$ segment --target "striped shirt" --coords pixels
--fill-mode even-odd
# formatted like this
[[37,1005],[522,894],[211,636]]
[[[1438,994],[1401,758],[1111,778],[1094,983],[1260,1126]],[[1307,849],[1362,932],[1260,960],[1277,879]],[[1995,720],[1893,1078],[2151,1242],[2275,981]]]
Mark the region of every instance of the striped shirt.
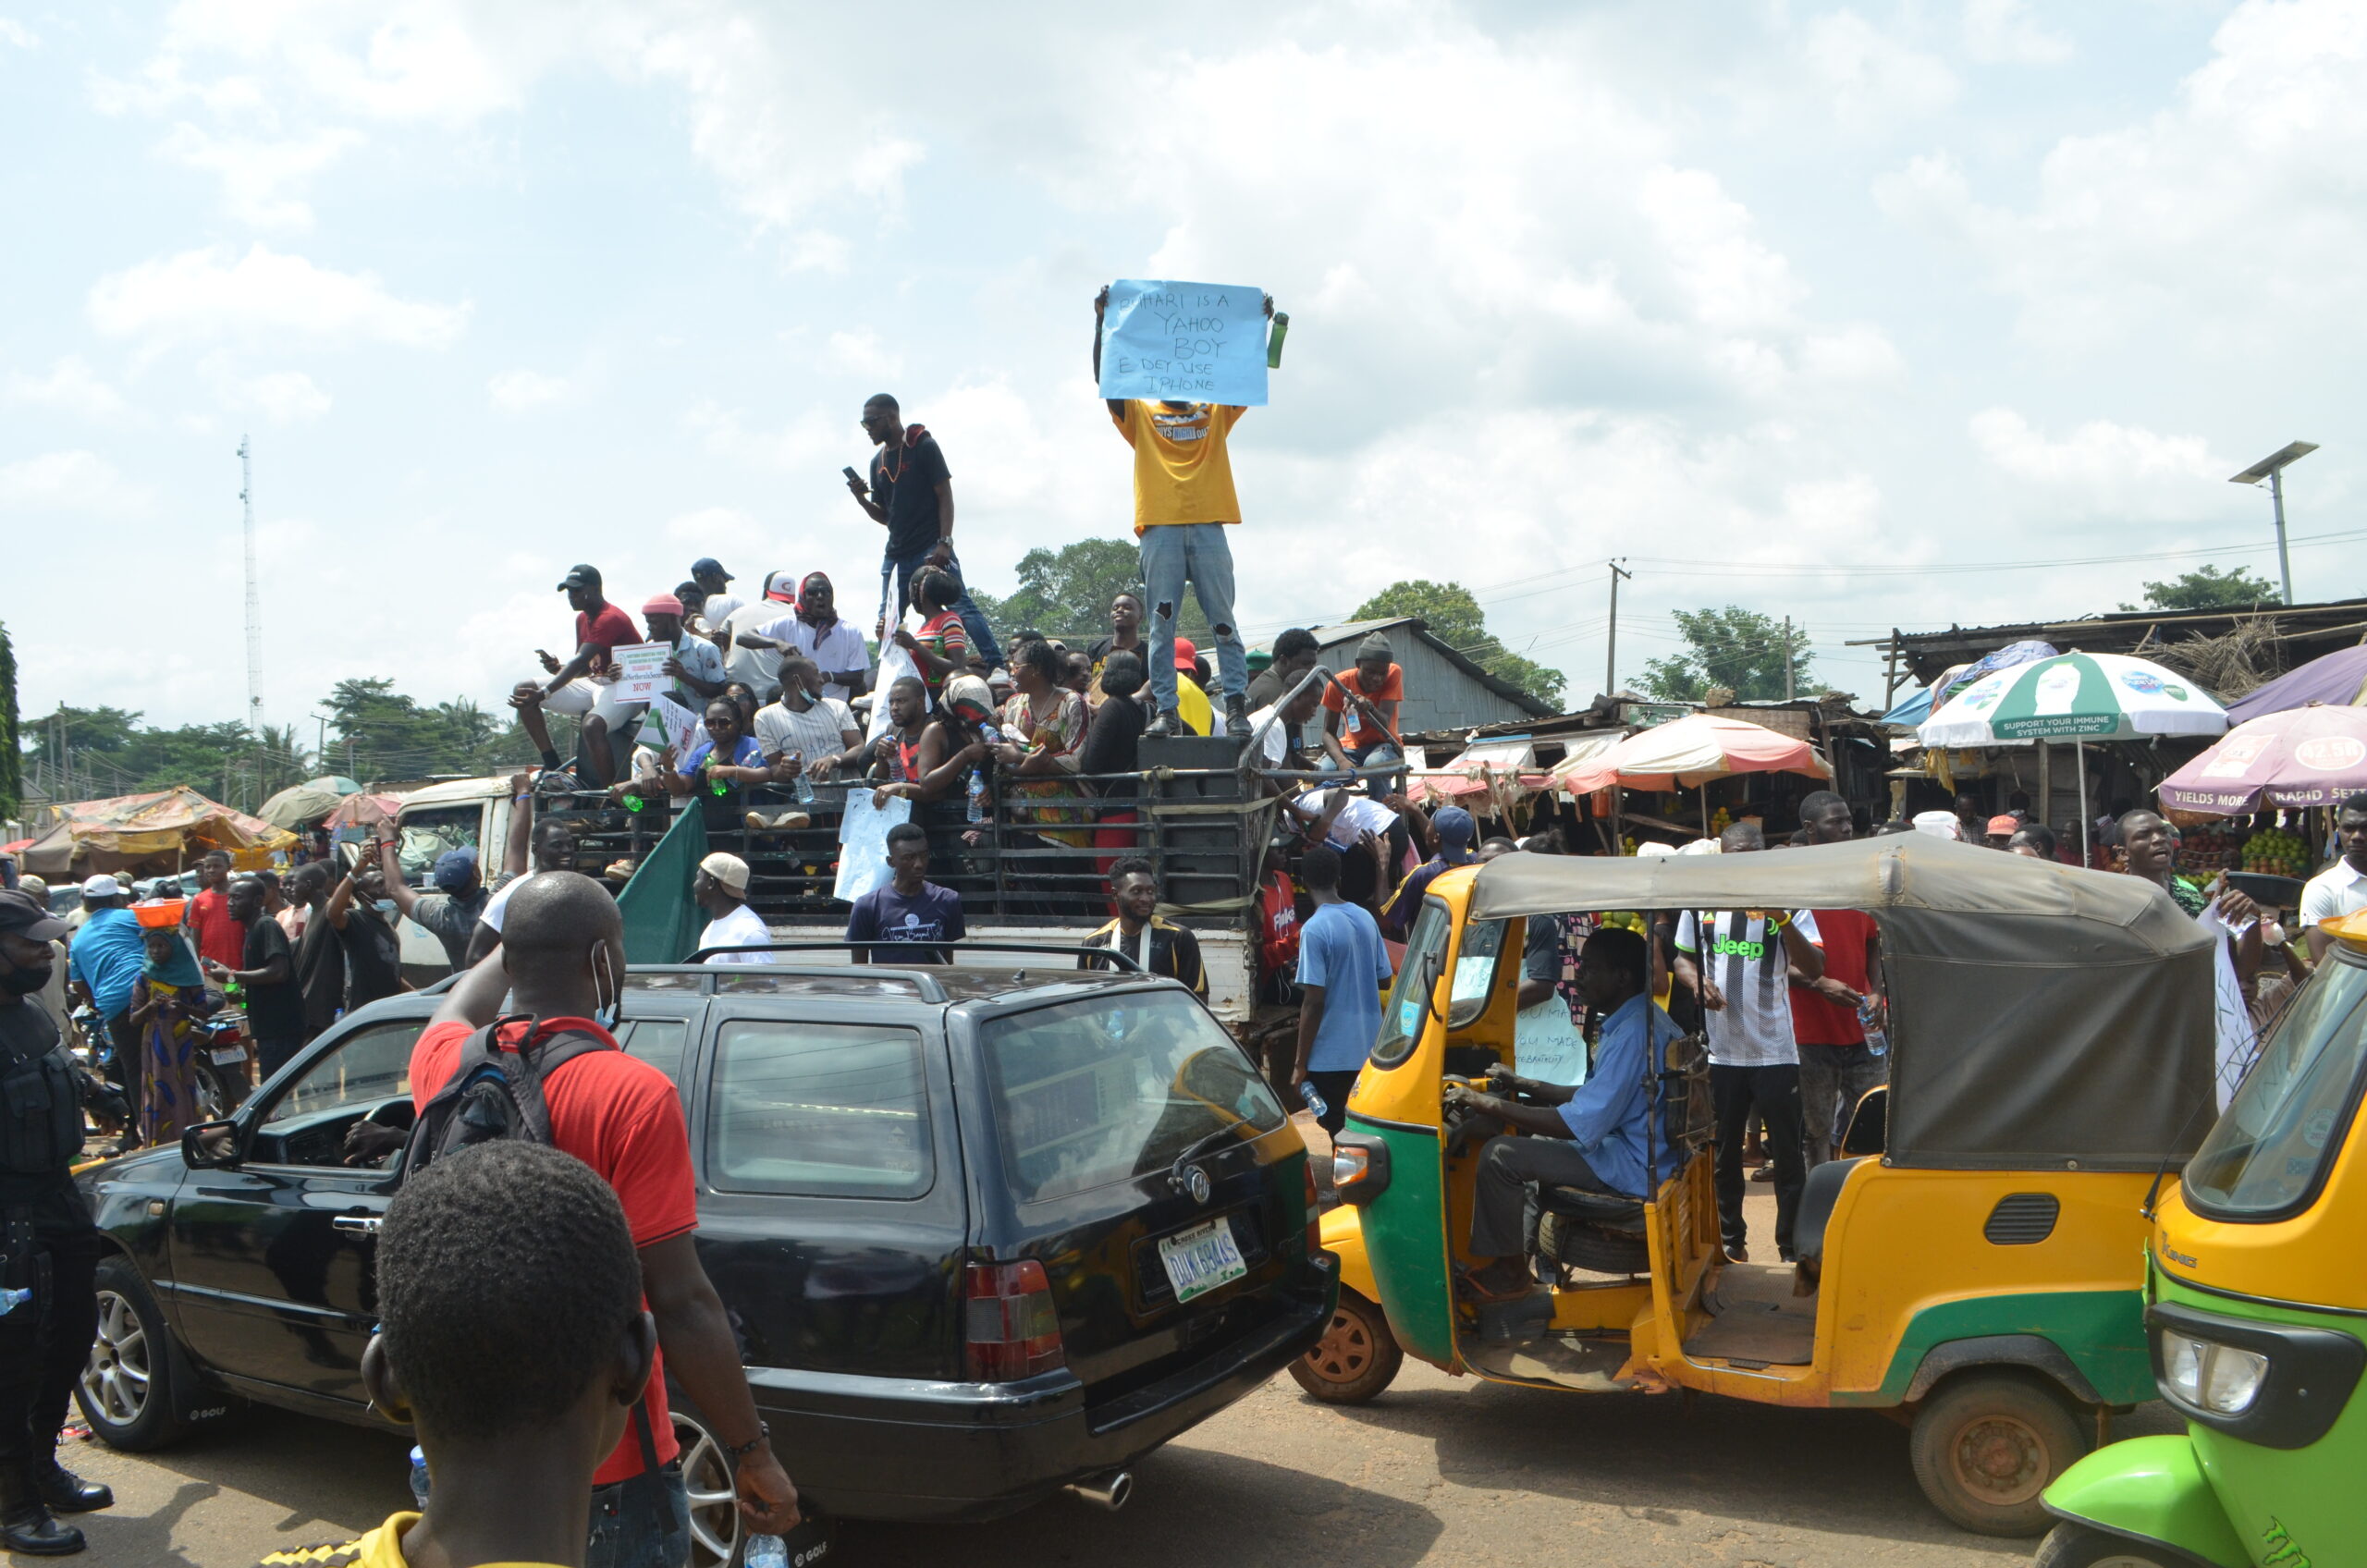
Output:
[[[1726,1003],[1722,1010],[1704,1009],[1708,1058],[1713,1066],[1760,1067],[1797,1064],[1798,1060],[1789,997],[1788,966],[1780,928],[1771,934],[1764,914],[1739,911],[1709,912],[1698,921],[1694,911],[1681,913],[1675,936],[1675,948],[1693,958],[1703,976],[1718,986]],[[1822,946],[1813,914],[1804,910],[1792,916],[1809,942]],[[1702,953],[1699,929],[1705,922],[1711,935],[1707,954]]]

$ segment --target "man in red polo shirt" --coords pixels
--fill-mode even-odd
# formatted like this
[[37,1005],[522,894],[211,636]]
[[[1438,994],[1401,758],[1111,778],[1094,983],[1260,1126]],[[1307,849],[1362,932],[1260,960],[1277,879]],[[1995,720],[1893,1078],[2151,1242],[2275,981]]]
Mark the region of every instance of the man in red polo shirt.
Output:
[[230,913],[227,890],[233,861],[227,851],[214,849],[202,858],[199,868],[201,890],[189,900],[183,923],[202,960],[210,960],[232,969],[243,967],[246,926]]
[[[1887,1058],[1872,1054],[1858,1012],[1859,1002],[1871,996],[1880,1011],[1878,932],[1873,919],[1862,911],[1814,911],[1825,957],[1824,974],[1810,983],[1793,974],[1790,996],[1797,1050],[1806,1162],[1809,1169],[1834,1158],[1858,1099],[1871,1088],[1887,1081]],[[1843,842],[1855,836],[1851,808],[1839,795],[1820,790],[1803,799],[1799,816],[1816,843]]]
[[[596,1019],[613,1015],[626,968],[620,921],[614,900],[596,881],[558,870],[521,882],[506,913],[500,949],[467,973],[441,1004],[411,1053],[411,1076],[415,1106],[423,1108],[455,1071],[473,1033],[501,1015],[505,992],[512,997],[509,1013],[533,1018],[537,1037],[560,1030],[592,1033],[610,1046],[563,1063],[545,1083],[554,1145],[588,1164],[617,1192],[638,1250],[647,1304],[656,1322],[660,1352],[644,1396],[645,1425],[637,1414],[621,1442],[594,1474],[589,1560],[624,1568],[678,1568],[688,1560],[687,1498],[665,1397],[666,1364],[732,1454],[742,1513],[757,1530],[779,1535],[799,1519],[795,1489],[772,1451],[747,1384],[729,1320],[694,1250],[695,1193],[684,1117],[674,1084],[659,1070],[622,1052]],[[512,1047],[529,1025],[521,1021],[506,1029],[502,1043]]]

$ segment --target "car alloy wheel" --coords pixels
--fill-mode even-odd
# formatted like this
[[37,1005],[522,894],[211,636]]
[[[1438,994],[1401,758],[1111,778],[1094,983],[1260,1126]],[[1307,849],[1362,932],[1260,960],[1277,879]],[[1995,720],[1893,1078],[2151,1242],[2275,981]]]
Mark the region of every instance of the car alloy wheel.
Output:
[[152,1388],[151,1352],[147,1329],[133,1305],[118,1292],[103,1289],[97,1292],[98,1320],[96,1334],[80,1379],[87,1403],[118,1427],[135,1425],[145,1411]]
[[733,1466],[726,1451],[701,1421],[674,1405],[669,1411],[681,1453],[680,1463],[686,1486],[692,1539],[690,1568],[728,1568],[735,1560],[742,1529]]

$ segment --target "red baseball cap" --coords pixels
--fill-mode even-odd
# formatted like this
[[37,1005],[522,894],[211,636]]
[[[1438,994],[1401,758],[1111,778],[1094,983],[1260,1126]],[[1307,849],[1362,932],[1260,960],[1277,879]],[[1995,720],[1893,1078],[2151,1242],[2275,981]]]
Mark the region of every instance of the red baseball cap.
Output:
[[1174,639],[1175,668],[1180,671],[1190,671],[1194,669],[1197,653],[1196,646],[1191,640],[1179,636]]

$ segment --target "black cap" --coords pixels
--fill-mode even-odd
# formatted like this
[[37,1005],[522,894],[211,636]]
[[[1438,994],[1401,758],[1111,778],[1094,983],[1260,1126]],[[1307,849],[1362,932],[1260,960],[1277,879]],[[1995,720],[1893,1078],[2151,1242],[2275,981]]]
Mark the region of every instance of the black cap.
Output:
[[728,582],[734,580],[733,575],[725,570],[715,557],[707,557],[697,559],[690,569],[693,576],[712,575],[721,578]]
[[33,940],[45,941],[66,937],[69,929],[64,921],[53,917],[43,904],[30,893],[18,888],[0,891],[0,933],[17,934]]
[[587,564],[578,564],[571,568],[558,586],[558,591],[563,592],[580,588],[586,588],[596,591],[602,588],[602,575],[596,568]]

